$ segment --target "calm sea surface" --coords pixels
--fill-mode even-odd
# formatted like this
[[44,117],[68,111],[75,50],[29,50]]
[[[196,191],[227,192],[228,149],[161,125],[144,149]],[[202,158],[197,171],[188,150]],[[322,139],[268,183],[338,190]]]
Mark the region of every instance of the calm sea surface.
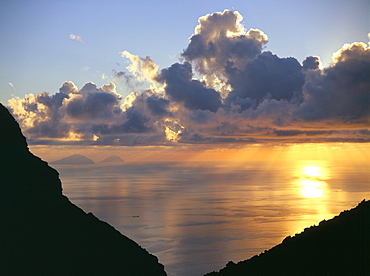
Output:
[[122,233],[132,239],[157,256],[170,276],[202,275],[208,272],[221,269],[230,260],[237,262],[251,257],[281,242],[286,236],[301,232],[305,228],[318,223],[324,219],[329,219],[338,214],[343,210],[353,208],[363,199],[370,199],[370,177],[368,165],[336,164],[319,161],[298,161],[293,163],[283,163],[272,166],[259,162],[231,163],[153,163],[119,163],[84,165],[52,165],[59,171],[63,186],[63,192],[74,203],[87,212],[92,212],[99,218],[109,223]]

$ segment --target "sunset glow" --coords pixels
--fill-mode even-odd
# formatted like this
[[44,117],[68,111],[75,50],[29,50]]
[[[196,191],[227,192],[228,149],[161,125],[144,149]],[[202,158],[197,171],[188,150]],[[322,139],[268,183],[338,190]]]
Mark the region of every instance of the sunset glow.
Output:
[[27,142],[30,152],[48,163],[58,171],[64,195],[85,210],[107,221],[164,262],[169,276],[203,275],[230,261],[237,263],[280,243],[283,239],[336,214],[369,196],[370,132],[370,49],[368,23],[369,2],[365,1],[258,1],[214,0],[177,2],[173,1],[149,1],[87,0],[71,1],[3,1],[0,12],[1,60],[0,100],[5,114],[17,122]]
[[187,145],[169,146],[141,146],[133,147],[111,146],[80,146],[66,145],[54,146],[30,145],[31,151],[47,160],[51,160],[61,158],[75,153],[82,154],[92,157],[96,156],[100,157],[112,155],[118,155],[127,161],[134,162],[145,160],[149,162],[164,161],[189,162],[207,162],[211,161],[246,162],[252,161],[265,162],[275,165],[281,162],[307,162],[297,169],[297,176],[327,178],[328,174],[327,168],[323,169],[321,162],[330,162],[334,161],[352,164],[360,163],[365,164],[370,161],[370,144],[362,144],[345,143],[341,144],[294,144],[280,145],[252,144],[243,146],[239,145],[231,145],[228,147],[221,145],[210,146],[200,145],[192,145],[191,147]]

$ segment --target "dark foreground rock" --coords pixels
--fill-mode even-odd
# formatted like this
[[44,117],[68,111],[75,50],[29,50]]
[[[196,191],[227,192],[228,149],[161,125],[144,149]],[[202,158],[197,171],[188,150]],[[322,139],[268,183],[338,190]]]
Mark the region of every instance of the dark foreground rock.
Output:
[[330,220],[320,222],[319,226],[314,226],[307,228],[303,232],[292,237],[286,237],[282,243],[263,253],[248,260],[237,263],[229,262],[226,266],[218,272],[214,272],[207,274],[208,276],[269,275],[319,275],[327,276],[346,275],[370,275],[370,201],[363,201],[355,208],[349,211],[344,211],[338,216]]
[[67,197],[63,196],[61,184],[57,171],[48,166],[48,164],[29,152],[25,138],[21,133],[19,126],[4,106],[0,105],[0,275],[166,275],[163,265],[159,263],[157,258],[146,251],[133,241],[124,236],[108,224],[98,219],[91,213],[87,214],[69,201]]

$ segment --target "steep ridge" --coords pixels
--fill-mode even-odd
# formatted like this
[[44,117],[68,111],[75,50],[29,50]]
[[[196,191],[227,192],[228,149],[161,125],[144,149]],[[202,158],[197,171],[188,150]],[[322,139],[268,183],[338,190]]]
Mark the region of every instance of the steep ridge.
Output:
[[312,226],[306,229],[301,233],[294,236],[285,238],[282,243],[259,255],[238,263],[229,262],[226,267],[217,272],[208,273],[207,276],[270,275],[330,275],[353,275],[357,276],[370,275],[370,201],[363,200],[356,208],[344,212],[330,220],[320,222],[319,226]]
[[63,196],[61,183],[59,179],[58,172],[28,150],[26,140],[15,120],[4,106],[0,104],[0,275],[166,275],[163,265],[158,263],[158,259],[134,242],[120,233],[111,226],[97,218],[91,213],[87,214],[81,209],[70,202],[67,197]]

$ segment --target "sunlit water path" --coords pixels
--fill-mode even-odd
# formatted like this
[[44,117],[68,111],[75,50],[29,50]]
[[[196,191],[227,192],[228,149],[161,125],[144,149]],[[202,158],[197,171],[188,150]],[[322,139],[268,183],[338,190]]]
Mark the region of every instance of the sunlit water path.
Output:
[[251,257],[281,242],[286,236],[294,234],[325,219],[329,219],[343,210],[351,208],[363,199],[370,199],[368,166],[339,165],[322,161],[303,160],[292,163],[282,163],[272,166],[262,162],[224,163],[157,163],[151,162],[145,163],[101,164],[76,166],[58,165],[53,166],[60,172],[64,191],[71,201],[87,212],[92,212],[99,218],[108,222],[121,232],[134,240],[149,251],[159,257],[160,262],[164,264],[169,275],[202,275],[208,272],[222,268],[230,260],[237,262]]

